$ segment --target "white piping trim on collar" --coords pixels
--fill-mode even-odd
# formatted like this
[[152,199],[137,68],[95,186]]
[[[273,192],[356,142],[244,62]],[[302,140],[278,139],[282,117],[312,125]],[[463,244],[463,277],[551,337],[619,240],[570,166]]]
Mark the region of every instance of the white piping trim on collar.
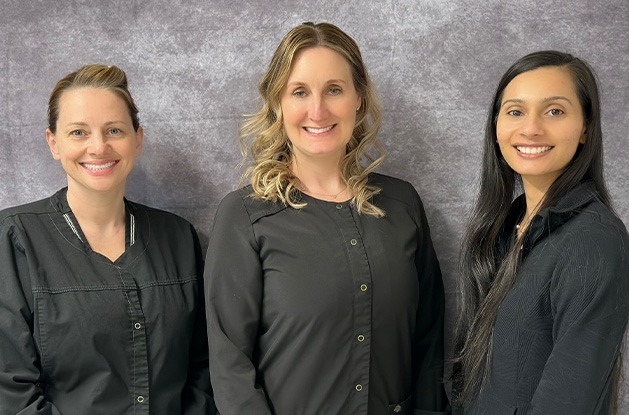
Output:
[[130,221],[129,246],[132,246],[135,242],[135,219],[133,214],[131,212],[130,214]]
[[[135,219],[134,215],[130,213],[130,227],[129,246],[132,246],[135,242]],[[80,241],[84,242],[77,230],[68,213],[64,213],[63,216],[68,225]]]
[[78,232],[69,215],[69,214],[66,213],[62,215],[73,232],[78,238],[81,242],[84,242]]

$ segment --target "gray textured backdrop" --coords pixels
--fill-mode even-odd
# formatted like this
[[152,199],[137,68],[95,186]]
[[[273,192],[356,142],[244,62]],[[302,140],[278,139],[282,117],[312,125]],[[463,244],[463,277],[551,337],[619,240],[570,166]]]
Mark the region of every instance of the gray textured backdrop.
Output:
[[[66,182],[60,166],[51,158],[44,137],[47,99],[56,80],[85,64],[95,62],[119,65],[127,72],[145,131],[145,150],[130,179],[128,195],[131,199],[178,213],[194,223],[205,245],[219,199],[237,186],[240,173],[237,131],[242,115],[256,110],[257,84],[279,40],[291,27],[304,21],[328,21],[338,25],[356,39],[386,109],[381,137],[390,154],[380,171],[412,181],[425,202],[435,244],[442,266],[448,299],[448,332],[452,324],[455,265],[463,226],[474,196],[486,110],[499,77],[516,58],[535,50],[552,48],[571,52],[593,63],[602,86],[606,173],[619,216],[629,225],[629,169],[627,144],[629,89],[629,0],[537,0],[529,1],[467,0],[335,1],[271,0],[264,2],[211,1],[195,0],[152,1],[132,0],[92,1],[0,0],[0,178],[0,208],[48,196]],[[629,414],[629,394],[624,392],[624,405]]]

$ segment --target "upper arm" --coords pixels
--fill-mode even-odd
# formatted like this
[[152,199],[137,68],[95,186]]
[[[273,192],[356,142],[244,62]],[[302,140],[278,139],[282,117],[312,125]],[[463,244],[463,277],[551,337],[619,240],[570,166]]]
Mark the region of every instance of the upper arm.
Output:
[[39,385],[42,380],[39,358],[33,335],[33,310],[29,271],[26,255],[15,234],[13,229],[3,224],[0,228],[0,387],[0,414],[17,413],[25,409],[33,413],[46,413],[37,411],[40,407],[51,411],[51,405],[44,403],[43,392]]
[[262,273],[258,249],[253,232],[253,228],[245,208],[237,194],[232,193],[222,201],[215,217],[208,248],[205,266],[207,314],[210,326],[214,329],[222,332],[250,358],[257,333],[259,315],[262,297]]
[[238,193],[231,193],[221,202],[215,218],[205,263],[206,293],[206,301],[210,358],[210,373],[217,408],[220,412],[249,414],[260,414],[269,413],[266,397],[260,386],[256,384],[256,368],[252,358],[257,339],[262,299],[262,270],[258,249],[250,219]]
[[413,205],[417,227],[417,249],[415,259],[419,284],[419,306],[417,312],[414,354],[413,358],[414,376],[414,407],[432,411],[431,413],[441,413],[448,410],[448,401],[445,393],[443,381],[444,339],[444,292],[440,265],[433,246],[430,230],[421,199],[413,187],[409,185],[412,191]]

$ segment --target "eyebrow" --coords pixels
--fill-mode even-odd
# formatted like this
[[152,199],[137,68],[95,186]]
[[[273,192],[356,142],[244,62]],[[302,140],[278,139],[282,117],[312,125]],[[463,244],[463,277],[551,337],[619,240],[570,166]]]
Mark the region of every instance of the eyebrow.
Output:
[[[345,80],[341,79],[331,79],[325,82],[326,85],[338,83],[346,84],[349,83]],[[293,81],[287,83],[287,87],[289,85],[307,85],[307,82],[301,81]]]
[[[560,100],[565,101],[569,104],[573,106],[572,101],[567,98],[563,96],[553,96],[542,99],[541,102],[544,103]],[[508,99],[510,100],[506,100],[502,103],[501,107],[507,104],[508,103],[514,103],[521,104],[525,102],[524,100],[520,99]]]
[[[74,127],[81,127],[90,126],[86,123],[84,122],[71,122],[67,124],[63,127],[69,128]],[[119,120],[114,120],[116,121],[111,121],[104,123],[106,124],[103,125],[108,126],[116,124],[126,124],[125,121]]]

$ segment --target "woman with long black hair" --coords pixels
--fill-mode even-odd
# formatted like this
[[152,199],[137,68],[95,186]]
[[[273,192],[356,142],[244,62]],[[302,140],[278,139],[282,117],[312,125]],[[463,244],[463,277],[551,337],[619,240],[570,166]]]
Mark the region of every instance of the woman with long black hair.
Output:
[[603,175],[603,151],[598,86],[592,71],[585,62],[568,54],[554,51],[543,51],[530,54],[515,62],[503,76],[497,88],[487,122],[479,197],[467,228],[463,246],[460,287],[461,301],[456,340],[457,350],[454,378],[459,408],[464,414],[608,414],[613,412],[622,341],[629,312],[629,238],[625,227],[614,213]]

